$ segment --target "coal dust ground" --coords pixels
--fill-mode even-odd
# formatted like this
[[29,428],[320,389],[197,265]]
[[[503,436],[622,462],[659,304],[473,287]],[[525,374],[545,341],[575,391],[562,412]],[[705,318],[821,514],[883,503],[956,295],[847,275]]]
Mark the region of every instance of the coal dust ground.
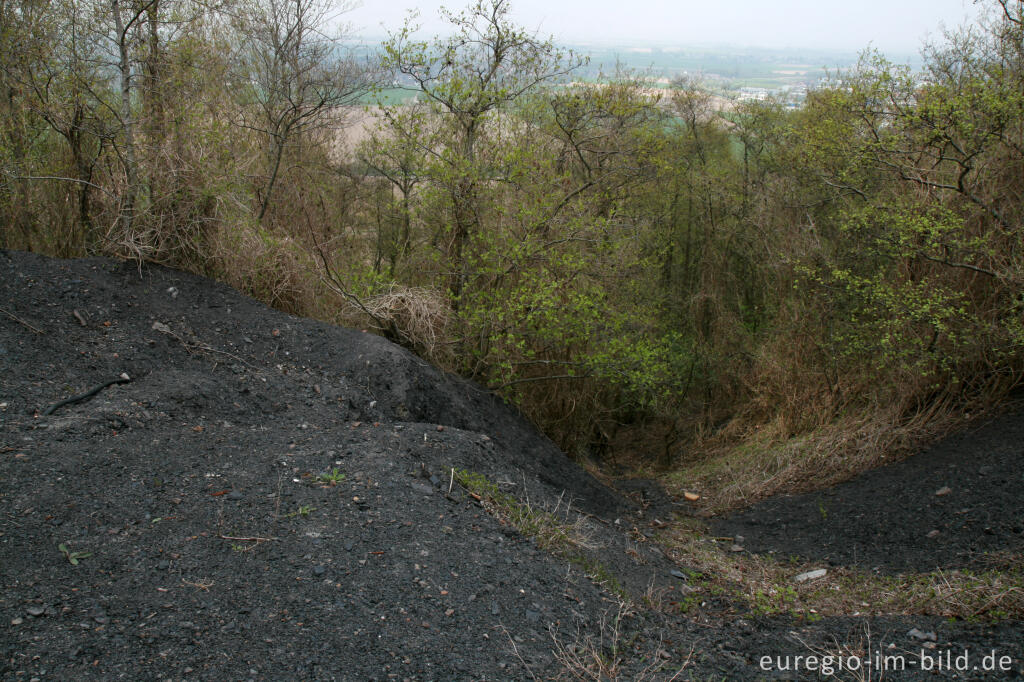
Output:
[[[653,531],[686,503],[640,506],[634,483],[611,488],[586,473],[498,398],[371,334],[286,315],[209,280],[163,268],[96,259],[63,261],[17,252],[0,252],[0,666],[3,679],[418,680],[593,679],[595,670],[624,679],[817,679],[818,675],[763,662],[763,657],[805,655],[873,634],[901,651],[914,651],[908,628],[932,629],[944,648],[978,662],[992,649],[1014,662],[1003,678],[1021,674],[1024,631],[1017,622],[972,623],[920,617],[828,618],[815,622],[724,611],[699,618],[671,606],[683,598],[689,572],[669,559]],[[1020,547],[1022,431],[1018,419],[990,442],[966,435],[944,460],[930,463],[923,496],[900,494],[918,474],[886,486],[887,474],[854,495],[839,487],[819,498],[774,500],[725,522],[747,529],[752,551],[776,551],[897,570],[967,562],[981,553]],[[480,475],[527,510],[566,525],[576,540],[569,550],[547,551],[543,538],[525,536],[458,482],[458,470]],[[884,679],[936,679],[936,674],[909,669]],[[963,453],[976,445],[997,459],[975,459]],[[957,673],[957,679],[991,679],[976,670]],[[939,543],[919,538],[937,528]]]

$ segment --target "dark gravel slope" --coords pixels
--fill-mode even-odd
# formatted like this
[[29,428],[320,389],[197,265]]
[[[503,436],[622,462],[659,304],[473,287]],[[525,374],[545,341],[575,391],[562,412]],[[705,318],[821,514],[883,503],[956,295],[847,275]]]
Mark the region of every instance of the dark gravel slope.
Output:
[[[806,679],[801,675],[759,668],[760,656],[797,654],[853,640],[869,629],[896,647],[913,648],[905,633],[911,626],[937,631],[941,647],[980,655],[989,646],[1022,661],[1020,626],[945,623],[937,619],[827,619],[816,623],[744,618],[711,604],[691,620],[672,610],[631,612],[610,586],[638,596],[650,586],[669,604],[680,602],[685,586],[653,540],[652,515],[665,520],[673,502],[633,481],[625,498],[576,467],[517,414],[477,387],[438,371],[378,337],[281,314],[211,281],[174,271],[98,260],[59,261],[22,253],[0,253],[0,675],[5,679],[503,680],[565,678],[597,659],[625,679],[683,679]],[[481,473],[519,499],[576,523],[587,539],[576,564],[552,555],[497,519],[450,479],[453,467]],[[105,387],[90,398],[50,408],[124,374],[131,381]],[[641,496],[653,504],[643,511],[633,501]],[[895,674],[885,679],[935,678]]]
[[[452,467],[482,473],[522,500],[614,518],[629,513],[628,502],[570,463],[553,445],[491,395],[431,367],[378,337],[280,314],[212,282],[181,273],[98,260],[60,261],[13,253],[0,255],[0,426],[0,508],[5,670],[39,675],[144,678],[193,674],[224,679],[332,678],[499,679],[553,668],[552,638],[570,641],[594,626],[613,601],[591,581],[495,520],[456,485],[448,496]],[[586,516],[600,553],[627,566],[626,540]],[[108,387],[91,399],[41,415],[47,407],[123,374],[132,382]],[[88,554],[73,566],[57,547]],[[316,481],[316,475],[336,472],[340,481]],[[644,569],[630,573],[643,585]]]
[[1024,412],[1014,411],[947,439],[906,460],[874,470],[832,488],[798,496],[772,498],[714,524],[717,534],[744,536],[747,550],[809,559],[888,572],[928,572],[936,569],[979,568],[991,565],[994,555],[1005,552],[1024,552]]

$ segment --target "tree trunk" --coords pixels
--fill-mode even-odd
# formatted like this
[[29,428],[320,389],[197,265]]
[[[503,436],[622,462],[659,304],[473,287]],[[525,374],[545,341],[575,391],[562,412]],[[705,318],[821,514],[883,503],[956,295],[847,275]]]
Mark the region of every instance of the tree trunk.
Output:
[[457,312],[468,275],[465,250],[471,234],[475,231],[476,210],[475,182],[471,174],[475,171],[475,152],[476,124],[474,121],[463,130],[462,158],[465,162],[465,170],[467,174],[455,180],[453,191],[453,204],[455,223],[449,254],[450,279],[449,288],[452,310]]
[[262,223],[264,217],[268,208],[272,191],[276,182],[283,154],[284,146],[283,136],[274,135],[274,145],[272,153],[272,162],[271,173],[268,179],[264,194],[262,198],[257,218],[258,223]]
[[128,47],[128,29],[121,14],[120,0],[111,0],[118,40],[119,56],[120,93],[121,97],[119,115],[124,133],[124,148],[121,156],[125,171],[126,183],[120,215],[120,222],[124,237],[130,237],[134,224],[134,216],[137,188],[137,167],[134,134],[134,122],[131,105],[131,65]]

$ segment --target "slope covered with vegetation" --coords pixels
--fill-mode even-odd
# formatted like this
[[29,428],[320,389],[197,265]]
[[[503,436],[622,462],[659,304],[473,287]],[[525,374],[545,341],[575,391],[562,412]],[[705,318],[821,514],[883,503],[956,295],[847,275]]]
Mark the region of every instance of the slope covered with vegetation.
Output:
[[[26,248],[60,256],[102,253],[161,262],[219,278],[287,311],[374,329],[429,359],[503,393],[572,454],[689,466],[686,482],[703,486],[717,505],[848,475],[1000,398],[1020,381],[1024,343],[1024,8],[1011,0],[994,1],[980,24],[924,48],[924,72],[914,74],[872,53],[795,111],[764,101],[721,108],[698,82],[681,82],[657,97],[636,76],[615,74],[598,86],[573,80],[581,58],[515,26],[505,0],[482,0],[450,18],[450,36],[420,41],[413,24],[395,30],[375,65],[344,57],[344,42],[326,36],[337,8],[323,0],[237,0],[215,6],[184,0],[117,1],[107,4],[12,0],[0,3],[0,248]],[[415,102],[371,107],[372,123],[356,145],[345,129],[369,91],[397,83],[415,90]]]

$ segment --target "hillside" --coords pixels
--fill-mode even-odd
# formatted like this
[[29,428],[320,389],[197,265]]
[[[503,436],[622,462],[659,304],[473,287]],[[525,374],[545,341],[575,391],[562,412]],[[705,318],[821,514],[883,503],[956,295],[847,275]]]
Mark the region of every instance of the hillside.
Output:
[[[789,611],[758,612],[734,593],[687,602],[716,577],[681,564],[667,534],[691,520],[685,502],[669,500],[648,482],[620,482],[621,493],[581,470],[510,408],[471,383],[444,374],[380,337],[283,314],[209,280],[167,269],[99,259],[64,261],[18,252],[0,252],[0,649],[4,679],[600,679],[763,679],[799,679],[759,668],[760,657],[807,653],[887,637],[903,652],[921,649],[910,628],[937,633],[939,651],[968,651],[978,660],[992,648],[1011,658],[1013,675],[1023,670],[1020,620],[964,622],[928,615],[808,618]],[[1022,473],[1019,439],[1003,448],[1002,473],[1018,496]],[[787,521],[789,538],[813,537],[814,515],[783,500],[799,520]],[[864,510],[900,503],[892,491],[878,485],[876,498],[862,491]],[[1017,538],[998,533],[983,549],[1020,550]],[[1020,509],[1001,505],[1008,524],[1019,523]],[[985,488],[976,485],[970,506],[985,504]],[[959,448],[992,447],[989,441],[966,439]],[[864,551],[888,552],[881,540]]]

